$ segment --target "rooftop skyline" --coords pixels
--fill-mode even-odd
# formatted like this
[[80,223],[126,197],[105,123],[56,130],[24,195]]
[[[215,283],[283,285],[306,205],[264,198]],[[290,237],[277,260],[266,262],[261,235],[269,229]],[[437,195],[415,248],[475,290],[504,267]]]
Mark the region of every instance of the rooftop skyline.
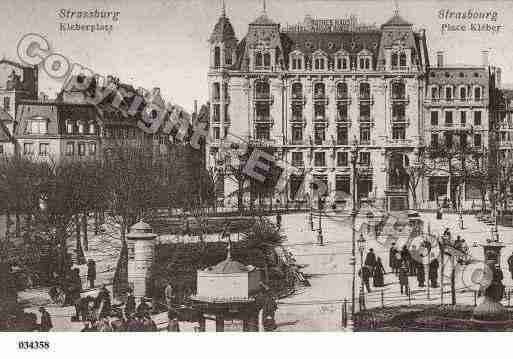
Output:
[[[1,48],[0,54],[12,60],[19,61],[16,54],[16,45],[23,35],[32,32],[40,34],[47,38],[53,50],[65,56],[71,61],[90,68],[102,75],[114,74],[124,82],[145,88],[160,87],[164,98],[191,110],[195,99],[201,104],[208,99],[207,76],[209,60],[209,48],[208,39],[222,11],[221,1],[201,0],[150,0],[140,3],[121,0],[70,0],[65,3],[55,0],[41,2],[33,0],[26,1],[28,11],[20,12],[14,0],[5,0],[0,19],[6,26],[0,37]],[[490,63],[503,68],[503,83],[513,83],[513,64],[508,35],[513,28],[506,20],[513,16],[513,7],[507,2],[452,1],[397,1],[401,17],[413,24],[415,29],[425,28],[431,65],[435,63],[436,51],[445,51],[445,64],[479,65],[481,61],[481,50],[490,50]],[[359,23],[381,25],[394,15],[394,1],[302,0],[266,0],[266,11],[269,17],[283,26],[304,21],[306,14],[319,19],[357,17]],[[465,22],[457,19],[440,20],[438,12],[445,9],[462,12],[472,9],[478,11],[498,11],[497,21],[489,23],[505,26],[499,33],[458,31],[441,34],[441,23],[461,24]],[[249,23],[257,18],[262,12],[262,0],[225,0],[225,8],[239,41],[245,36]],[[97,9],[109,11],[120,11],[118,21],[64,19],[59,17],[60,9],[83,10]],[[59,24],[66,22],[114,24],[112,32],[59,31]],[[51,79],[40,71],[39,88],[53,97],[60,89],[61,84]]]

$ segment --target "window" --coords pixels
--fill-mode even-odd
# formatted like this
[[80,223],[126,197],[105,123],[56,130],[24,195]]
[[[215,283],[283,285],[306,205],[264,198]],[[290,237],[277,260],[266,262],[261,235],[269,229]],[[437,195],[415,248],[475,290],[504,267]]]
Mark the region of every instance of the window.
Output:
[[213,82],[213,95],[212,93],[213,99],[214,101],[218,101],[220,98],[220,84],[219,82],[215,82],[214,84]]
[[431,98],[434,99],[438,99],[438,88],[436,87],[432,87],[431,90]]
[[83,134],[84,133],[85,127],[83,121],[79,121],[78,124],[78,132],[79,134]]
[[363,143],[369,143],[370,141],[371,135],[371,131],[369,126],[360,126],[360,141]]
[[449,127],[453,125],[453,115],[452,111],[446,111],[445,114],[445,126],[447,126]]
[[360,104],[359,108],[360,116],[360,121],[365,122],[370,122],[370,105],[368,104]]
[[345,167],[348,166],[348,153],[346,152],[338,152],[337,155],[337,166],[341,167]]
[[392,98],[395,99],[405,99],[405,86],[403,83],[399,82],[393,82],[392,85]]
[[225,64],[227,65],[231,65],[232,63],[232,53],[230,49],[225,49]]
[[465,133],[461,133],[460,136],[459,143],[461,148],[466,148],[467,146],[467,134]]
[[314,140],[316,145],[322,145],[325,140],[325,127],[321,125],[322,126],[315,126],[314,133]]
[[482,143],[481,134],[474,134],[474,146],[477,147],[481,147]]
[[431,144],[433,147],[437,147],[439,144],[439,137],[438,133],[432,133],[431,136]]
[[360,86],[360,98],[365,99],[369,99],[370,97],[370,85],[367,83],[361,83]]
[[465,87],[461,87],[460,90],[460,98],[461,100],[465,100],[466,98],[466,89]]
[[265,53],[263,57],[264,65],[264,67],[269,68],[271,65],[271,57],[269,53]]
[[348,91],[347,84],[342,82],[337,84],[337,98],[341,99],[345,99],[348,98]]
[[261,53],[259,52],[257,52],[255,56],[255,66],[260,67],[263,65],[263,58]]
[[33,153],[33,143],[24,143],[23,147],[23,151],[24,155],[32,155]]
[[303,107],[302,105],[294,104],[292,106],[292,121],[295,122],[303,122]]
[[0,143],[0,155],[3,155],[4,153],[4,149],[3,144]]
[[337,144],[340,145],[348,145],[348,128],[345,126],[338,126],[337,129]]
[[49,145],[48,143],[40,143],[39,146],[39,156],[44,156],[46,157],[48,155]]
[[401,53],[400,56],[400,67],[406,67],[407,65],[407,60],[406,55],[405,53]]
[[256,127],[256,138],[259,140],[269,140],[270,138],[270,126],[267,124],[257,124]]
[[325,105],[322,103],[316,103],[314,106],[314,116],[315,120],[320,121],[324,121],[325,119]]
[[292,57],[291,64],[292,71],[293,70],[301,70],[302,68],[302,61],[301,57],[297,56]]
[[398,55],[397,53],[393,53],[391,57],[391,64],[392,68],[397,68],[398,66]]
[[3,100],[3,107],[6,112],[10,111],[10,97],[4,97]]
[[360,165],[365,166],[370,166],[370,152],[360,152]]
[[481,89],[480,87],[476,87],[474,90],[474,100],[476,101],[480,101],[481,99]]
[[78,143],[78,155],[81,156],[85,156],[86,150],[86,148],[85,143]]
[[438,126],[438,111],[432,111],[431,114],[431,126]]
[[96,143],[93,142],[88,144],[88,152],[90,156],[92,156],[96,155]]
[[69,156],[73,156],[74,154],[74,143],[72,142],[68,142],[66,145],[66,155]]
[[219,140],[220,138],[220,128],[218,127],[213,127],[213,134],[214,140]]
[[451,101],[452,99],[452,88],[450,87],[446,87],[445,92],[446,97],[445,95],[447,101]]
[[392,109],[392,120],[396,122],[405,122],[405,105],[401,104],[393,104]]
[[220,122],[220,105],[218,104],[214,104],[213,107],[213,122]]
[[302,84],[300,83],[295,83],[293,84],[292,85],[292,98],[295,99],[302,99],[303,95],[302,90]]
[[325,59],[323,58],[315,58],[314,65],[315,70],[324,70],[325,66]]
[[89,128],[89,133],[91,134],[95,134],[96,132],[96,127],[94,123],[90,123]]
[[47,132],[47,121],[43,119],[35,119],[30,121],[30,133],[33,134],[46,134]]
[[303,153],[301,152],[292,152],[292,165],[295,166],[300,167],[304,165],[303,160]]
[[336,192],[338,192],[342,194],[349,194],[351,193],[350,186],[351,188],[350,176],[336,176],[335,184],[335,188]]
[[302,125],[297,126],[297,125],[292,127],[292,140],[295,144],[296,143],[302,142],[303,138],[303,129]]
[[340,121],[348,121],[348,108],[347,104],[338,104],[337,109],[337,116],[338,116],[337,120]]
[[314,98],[318,99],[322,99],[325,98],[325,87],[324,83],[316,83],[314,87]]
[[464,126],[466,125],[466,111],[460,111],[460,117],[461,125]]
[[256,98],[261,99],[266,99],[270,98],[270,88],[269,83],[268,83],[264,81],[259,81],[255,83]]
[[394,125],[392,129],[392,138],[395,140],[404,140],[405,138],[406,133],[405,126],[403,125]]
[[69,134],[73,134],[74,130],[74,125],[73,121],[68,119],[66,122],[66,132]]
[[221,61],[221,57],[220,48],[219,47],[215,47],[214,50],[214,67],[219,67],[221,66],[220,61]]
[[474,111],[474,125],[476,126],[480,126],[481,124],[481,111]]
[[325,153],[323,152],[315,152],[314,157],[314,165],[317,167],[325,167],[326,165]]

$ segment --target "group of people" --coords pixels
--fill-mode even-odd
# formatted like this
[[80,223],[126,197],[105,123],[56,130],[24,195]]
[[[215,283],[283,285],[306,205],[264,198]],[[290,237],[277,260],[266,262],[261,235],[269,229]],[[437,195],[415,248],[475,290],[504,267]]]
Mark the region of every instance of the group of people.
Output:
[[376,256],[374,252],[373,248],[370,248],[366,256],[364,264],[361,269],[360,275],[367,291],[367,292],[371,292],[370,279],[372,276],[373,280],[373,287],[384,287],[384,278],[385,270],[382,263],[381,258]]

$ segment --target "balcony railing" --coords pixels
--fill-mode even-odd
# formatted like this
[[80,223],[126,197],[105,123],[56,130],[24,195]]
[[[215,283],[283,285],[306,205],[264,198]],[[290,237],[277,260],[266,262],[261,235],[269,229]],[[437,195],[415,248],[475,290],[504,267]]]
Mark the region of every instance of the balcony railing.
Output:
[[339,145],[345,146],[349,145],[349,141],[348,137],[344,137],[346,138],[337,138],[336,140],[336,144]]
[[294,145],[305,145],[305,140],[303,139],[291,139],[291,144]]
[[220,121],[220,116],[213,116],[212,118],[212,122],[215,123],[219,123]]
[[257,101],[262,101],[273,102],[274,98],[269,92],[255,92],[254,96],[254,100]]
[[391,100],[392,98],[392,102],[407,103],[409,103],[409,95],[403,94],[396,94],[392,93]]
[[343,93],[341,94],[337,94],[336,99],[337,102],[342,102],[349,103],[351,102],[351,98],[347,93]]
[[306,100],[302,93],[292,93],[292,94],[291,98],[292,102],[306,102]]
[[255,123],[270,124],[274,123],[273,122],[273,120],[271,116],[258,116],[258,114],[255,118]]
[[292,166],[297,167],[295,168],[300,168],[304,167],[304,161],[302,160],[300,161],[293,161],[291,162]]
[[372,117],[368,116],[361,116],[360,115],[359,120],[360,125],[364,125],[373,126],[374,124],[374,119]]
[[343,124],[350,125],[351,123],[351,119],[349,117],[345,116],[337,116],[336,118],[336,122],[339,124]]
[[317,115],[316,117],[315,115],[313,121],[318,123],[320,123],[318,122],[323,123],[327,122],[327,118],[326,115]]
[[403,116],[396,116],[392,117],[392,123],[395,125],[400,125],[400,124],[408,126],[410,124],[409,119]]
[[374,101],[374,99],[372,95],[368,94],[359,94],[358,98],[359,102],[369,103],[373,103]]

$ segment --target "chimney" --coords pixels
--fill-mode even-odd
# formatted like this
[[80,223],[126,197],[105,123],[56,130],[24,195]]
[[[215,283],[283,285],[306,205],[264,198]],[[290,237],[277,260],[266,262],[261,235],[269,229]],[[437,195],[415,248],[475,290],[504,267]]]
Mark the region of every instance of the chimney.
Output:
[[482,60],[482,67],[488,67],[489,58],[489,52],[487,50],[483,50],[482,52],[481,50]]
[[444,66],[444,55],[443,51],[438,51],[437,54],[437,67],[440,68]]

